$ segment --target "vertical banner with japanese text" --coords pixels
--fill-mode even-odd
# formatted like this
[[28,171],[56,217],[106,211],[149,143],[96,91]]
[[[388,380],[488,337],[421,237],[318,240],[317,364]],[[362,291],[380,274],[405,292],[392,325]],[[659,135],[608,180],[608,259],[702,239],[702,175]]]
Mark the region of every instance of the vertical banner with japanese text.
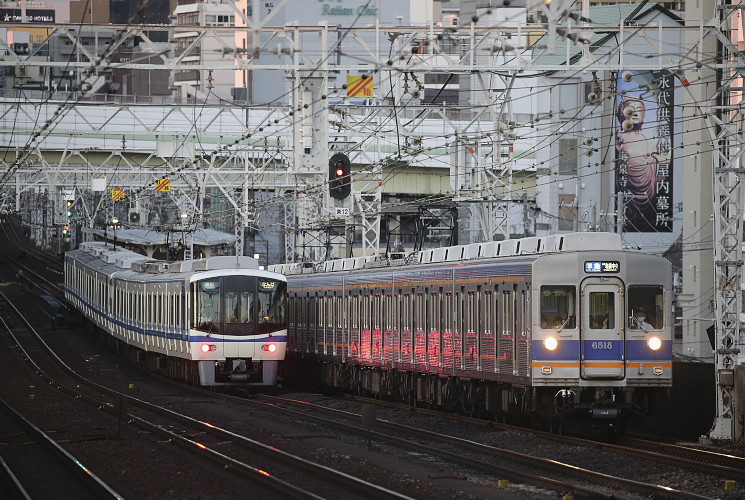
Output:
[[641,71],[623,71],[618,74],[617,96],[615,102],[616,152],[616,193],[623,193],[623,206],[618,209],[623,211],[623,232],[671,232],[673,217],[673,177],[672,137],[674,106],[673,76],[667,69],[659,72]]

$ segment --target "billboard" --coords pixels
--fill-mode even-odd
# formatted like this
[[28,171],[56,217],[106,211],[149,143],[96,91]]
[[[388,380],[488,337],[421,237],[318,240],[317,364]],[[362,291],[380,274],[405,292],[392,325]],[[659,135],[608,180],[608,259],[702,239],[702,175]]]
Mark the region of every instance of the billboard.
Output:
[[672,140],[674,100],[673,75],[667,70],[657,72],[647,71],[623,71],[618,74],[615,104],[616,193],[623,193],[623,206],[617,209],[623,213],[623,232],[672,232],[673,210],[673,173]]
[[49,9],[26,9],[26,14],[25,21],[20,8],[15,9],[0,9],[0,19],[5,23],[42,23],[51,24],[55,23],[55,10]]

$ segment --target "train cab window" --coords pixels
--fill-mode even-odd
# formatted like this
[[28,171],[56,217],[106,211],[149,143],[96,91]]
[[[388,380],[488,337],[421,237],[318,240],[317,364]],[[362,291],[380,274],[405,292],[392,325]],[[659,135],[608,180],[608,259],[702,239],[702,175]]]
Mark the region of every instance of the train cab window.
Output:
[[223,308],[223,335],[242,336],[253,334],[258,320],[257,316],[266,314],[257,303],[256,292],[256,279],[248,276],[222,276],[221,281]]
[[195,305],[194,309],[195,313],[194,328],[198,330],[213,333],[219,333],[220,329],[221,308],[220,291],[220,283],[219,279],[208,279],[199,281],[193,284],[195,292]]
[[225,310],[227,311],[226,318],[226,323],[231,324],[246,324],[251,322],[250,312],[252,309],[253,294],[248,290],[232,290],[230,291],[225,291]]
[[591,328],[596,329],[611,329],[615,328],[615,293],[609,292],[591,292],[589,295],[589,316]]
[[540,305],[540,320],[541,328],[548,329],[572,329],[576,328],[576,286],[554,285],[547,286],[541,286]]
[[266,278],[258,278],[258,285],[257,302],[258,310],[258,320],[256,333],[260,334],[287,328],[287,288],[285,282]]
[[628,287],[627,299],[628,309],[628,327],[631,329],[641,330],[660,329],[664,327],[664,315],[663,302],[664,298],[663,287],[659,286],[649,286],[633,285]]

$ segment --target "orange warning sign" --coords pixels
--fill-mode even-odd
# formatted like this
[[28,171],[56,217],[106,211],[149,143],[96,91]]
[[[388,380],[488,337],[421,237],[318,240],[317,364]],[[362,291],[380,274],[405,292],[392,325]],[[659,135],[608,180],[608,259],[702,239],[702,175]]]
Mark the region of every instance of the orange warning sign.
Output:
[[347,76],[347,97],[374,97],[374,81],[373,76]]
[[110,194],[113,200],[114,201],[118,201],[122,200],[125,196],[125,191],[121,188],[117,187],[115,188],[111,188],[110,190]]
[[170,192],[171,190],[171,180],[167,178],[163,178],[165,179],[156,179],[155,184],[155,190],[158,191]]

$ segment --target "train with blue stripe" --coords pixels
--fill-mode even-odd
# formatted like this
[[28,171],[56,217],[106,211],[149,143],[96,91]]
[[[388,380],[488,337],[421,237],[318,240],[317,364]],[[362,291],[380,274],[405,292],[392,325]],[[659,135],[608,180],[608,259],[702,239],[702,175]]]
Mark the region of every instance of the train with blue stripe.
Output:
[[159,261],[103,242],[85,242],[79,249],[65,253],[65,296],[67,301],[121,350],[153,370],[194,385],[208,386],[233,385],[276,386],[281,376],[280,368],[285,356],[287,340],[287,292],[285,276],[260,269],[256,260],[246,256],[222,256],[174,262]]
[[415,404],[450,407],[474,413],[487,413],[499,418],[530,415],[564,425],[569,419],[582,418],[620,428],[628,416],[649,412],[653,401],[666,394],[672,384],[673,331],[671,262],[662,257],[624,249],[618,234],[589,232],[516,239],[425,250],[412,254],[391,254],[387,258],[361,257],[329,261],[314,265],[287,264],[270,267],[288,277],[289,329],[288,359],[305,361],[304,375],[315,370],[325,385],[378,396],[391,396]]

